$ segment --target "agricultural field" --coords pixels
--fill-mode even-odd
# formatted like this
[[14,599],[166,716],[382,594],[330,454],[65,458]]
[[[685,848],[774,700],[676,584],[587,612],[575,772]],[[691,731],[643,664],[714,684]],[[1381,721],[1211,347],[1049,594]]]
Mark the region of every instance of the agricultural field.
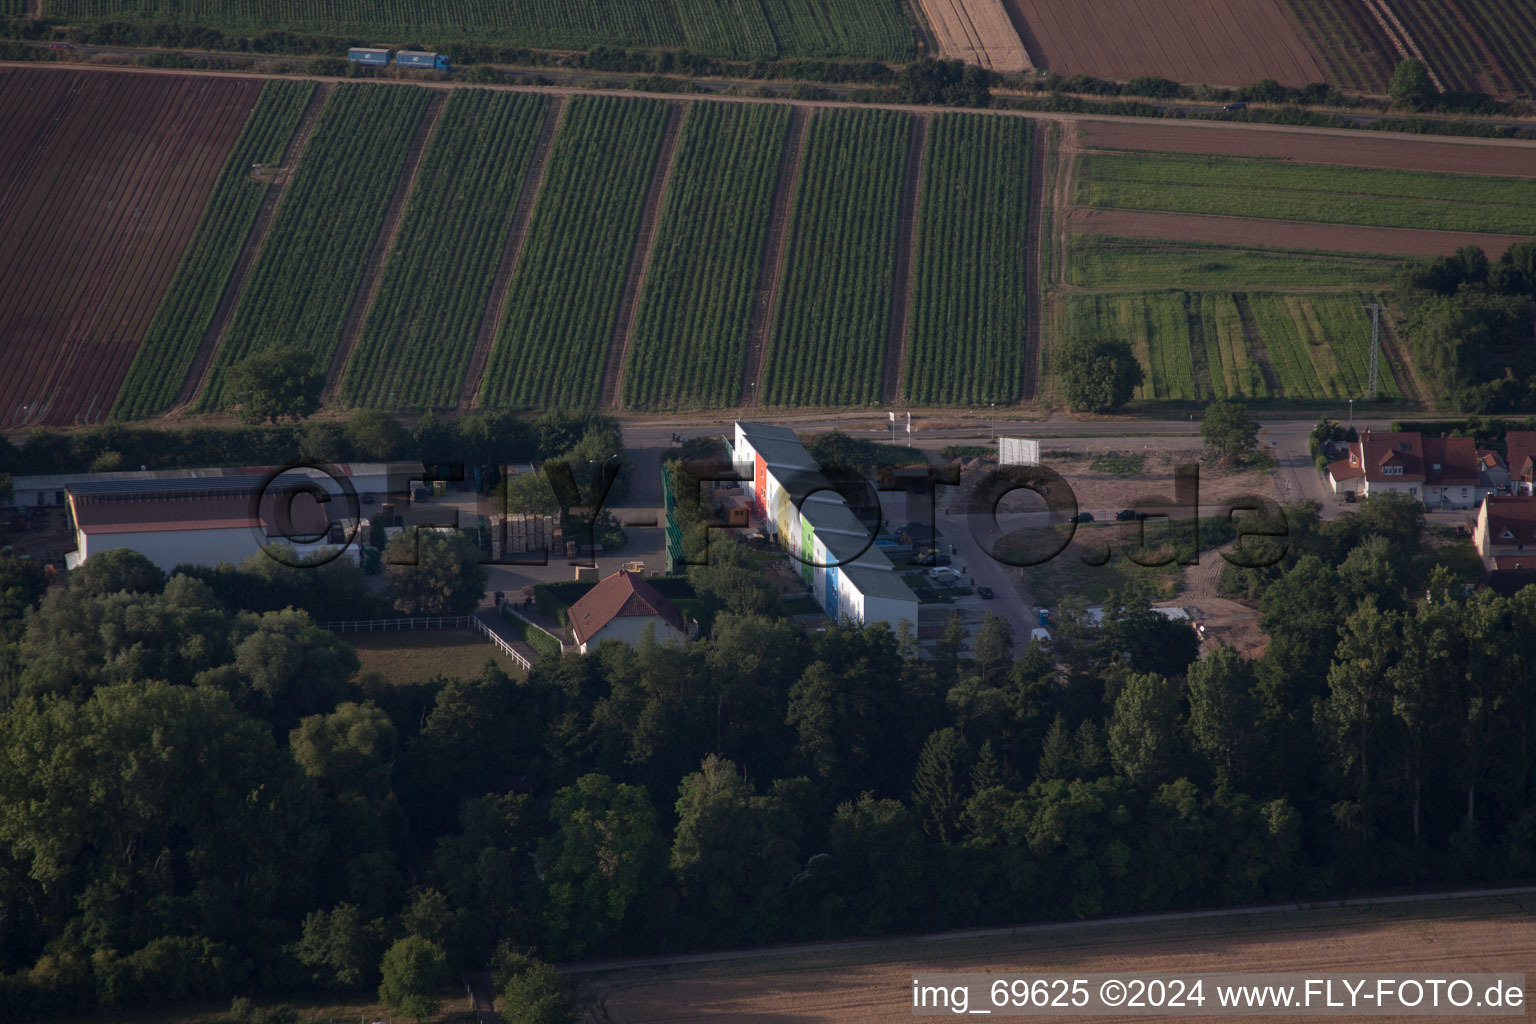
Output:
[[[1369,298],[1357,293],[1190,292],[1161,291],[1119,294],[1076,294],[1068,302],[1068,334],[1075,336],[1107,336],[1128,338],[1142,363],[1145,380],[1136,397],[1151,401],[1206,401],[1216,398],[1307,400],[1364,396],[1368,383],[1370,315],[1362,306]],[[1387,398],[1402,397],[1394,368],[1384,353],[1381,368],[1382,393]]]
[[211,376],[197,405],[204,410],[222,407],[223,372],[254,353],[282,344],[292,344],[314,353],[321,369],[329,365],[417,129],[431,96],[429,89],[342,84],[328,101],[262,244],[261,252],[214,358]]
[[1237,158],[1145,153],[1091,153],[1080,160],[1076,202],[1089,206],[1430,230],[1525,234],[1536,234],[1536,182],[1527,179],[1413,172]]
[[314,83],[269,81],[261,89],[260,99],[229,156],[191,242],[142,341],[111,411],[113,419],[138,419],[163,412],[173,404],[194,361],[198,346],[208,329],[227,282],[271,184],[253,177],[252,166],[277,167],[314,91]]
[[600,395],[607,352],[615,329],[626,274],[640,224],[644,196],[657,162],[669,106],[664,101],[578,96],[572,99],[554,146],[516,274],[511,282],[504,318],[489,359],[480,394],[483,405],[502,408],[592,407]]
[[1390,0],[1389,5],[1448,91],[1474,91],[1509,97],[1519,94],[1530,96],[1536,85],[1536,12],[1530,4],[1504,0]]
[[1306,289],[1323,287],[1383,285],[1391,280],[1401,262],[1387,257],[1354,257],[1332,253],[1250,248],[1162,240],[1073,234],[1068,238],[1066,282],[1081,288],[1142,290],[1168,288]]
[[1266,77],[1297,87],[1322,80],[1323,74],[1301,30],[1277,0],[1093,0],[1004,0],[1016,24],[1022,26],[1024,39],[1037,66],[1065,75],[1086,74],[1123,81],[1140,76],[1162,77],[1182,82],[1242,86]]
[[455,92],[447,103],[426,152],[375,299],[339,391],[344,404],[396,408],[446,407],[456,404],[517,201],[550,101],[546,96],[473,90]]
[[1356,0],[1285,0],[1287,7],[1310,41],[1315,55],[1324,72],[1323,80],[1340,88],[1385,95],[1394,66],[1395,53],[1370,14]]
[[44,0],[48,16],[74,22],[128,21],[206,26],[234,34],[254,34],[278,30],[352,36],[372,40],[413,41],[436,48],[457,42],[557,49],[586,49],[597,46],[682,48],[710,56],[745,59],[783,56],[860,58],[902,60],[913,55],[916,35],[897,0],[583,0],[570,4],[551,0],[439,0],[431,4],[405,0]]
[[801,179],[795,196],[784,277],[766,358],[763,402],[775,405],[829,405],[868,404],[879,400],[894,278],[894,256],[911,123],[910,115],[886,110],[819,111],[809,124]]
[[1028,120],[946,115],[932,119],[927,142],[916,228],[916,248],[902,393],[907,401],[917,404],[985,404],[1015,402],[1022,388],[1027,269],[1030,149],[1032,125]]
[[622,389],[623,405],[635,408],[734,405],[741,389],[755,289],[761,269],[776,180],[786,144],[790,107],[782,105],[705,104],[692,108],[681,132],[644,286],[636,311]]
[[7,241],[0,248],[0,425],[89,423],[104,419],[233,147],[262,90],[259,82],[231,77],[132,75],[29,68],[0,70],[0,237]]

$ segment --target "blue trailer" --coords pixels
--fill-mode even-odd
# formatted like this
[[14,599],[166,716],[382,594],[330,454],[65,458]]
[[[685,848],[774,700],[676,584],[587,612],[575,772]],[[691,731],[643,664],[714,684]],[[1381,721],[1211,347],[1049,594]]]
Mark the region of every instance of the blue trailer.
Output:
[[442,54],[432,52],[414,51],[400,51],[395,58],[395,63],[400,66],[430,69],[447,72],[451,70],[449,58]]
[[373,66],[385,66],[389,64],[391,51],[386,48],[351,48],[348,52],[348,62]]

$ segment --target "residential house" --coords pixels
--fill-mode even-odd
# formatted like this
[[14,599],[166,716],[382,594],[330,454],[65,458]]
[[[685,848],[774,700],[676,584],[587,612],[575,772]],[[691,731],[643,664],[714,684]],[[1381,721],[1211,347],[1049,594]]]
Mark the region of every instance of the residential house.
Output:
[[1529,495],[1536,494],[1536,431],[1509,431],[1506,436],[1506,463],[1511,485],[1511,493],[1519,495]]
[[1330,488],[1337,494],[1349,491],[1363,497],[1384,493],[1405,493],[1418,499],[1430,508],[1472,508],[1476,506],[1479,475],[1476,447],[1471,439],[1454,437],[1424,438],[1418,432],[1380,432],[1366,431],[1357,442],[1349,443],[1346,458],[1329,464],[1327,471]]
[[1494,572],[1536,569],[1536,497],[1527,495],[1513,496],[1489,495],[1479,510],[1474,536],[1474,545],[1486,568]]
[[578,648],[583,655],[606,639],[618,640],[632,646],[639,641],[648,627],[654,627],[656,640],[687,640],[687,628],[679,608],[639,576],[622,570],[602,580],[568,609],[567,619]]

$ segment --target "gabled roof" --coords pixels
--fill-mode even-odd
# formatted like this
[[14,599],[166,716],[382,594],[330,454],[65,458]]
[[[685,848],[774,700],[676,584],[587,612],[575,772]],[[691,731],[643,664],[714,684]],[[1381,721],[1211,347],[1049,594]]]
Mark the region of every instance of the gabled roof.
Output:
[[1328,471],[1335,480],[1340,482],[1360,477],[1365,475],[1364,469],[1354,464],[1350,460],[1346,459],[1329,463]]
[[1439,438],[1423,438],[1422,443],[1426,483],[1437,486],[1472,486],[1477,483],[1478,463],[1477,453],[1473,439],[1464,437],[1443,437]]
[[76,526],[86,535],[195,531],[244,528],[264,531],[266,537],[298,541],[324,536],[329,530],[328,502],[321,504],[309,490],[290,492],[287,486],[264,487],[270,478],[245,475],[221,478],[180,478],[154,481],[132,480],[96,481],[70,485],[67,489]]
[[1504,458],[1495,451],[1480,449],[1476,452],[1480,471],[1487,472],[1508,471]]
[[[1410,432],[1400,433],[1367,431],[1358,442],[1350,445],[1350,463],[1363,468],[1368,482],[1374,483],[1397,482],[1424,482],[1423,444],[1420,434]],[[1387,466],[1401,467],[1401,473],[1389,475],[1384,471]]]
[[684,632],[684,620],[676,606],[640,577],[622,570],[601,581],[569,608],[567,616],[577,643],[582,645],[616,618],[638,616],[658,616],[680,632]]
[[[1486,498],[1484,507],[1488,526],[1488,538],[1490,545],[1536,542],[1536,497],[1491,495]],[[1532,558],[1534,568],[1536,568],[1536,557]]]
[[1536,478],[1536,431],[1512,431],[1507,431],[1506,438],[1507,457],[1506,462],[1512,476],[1526,480]]

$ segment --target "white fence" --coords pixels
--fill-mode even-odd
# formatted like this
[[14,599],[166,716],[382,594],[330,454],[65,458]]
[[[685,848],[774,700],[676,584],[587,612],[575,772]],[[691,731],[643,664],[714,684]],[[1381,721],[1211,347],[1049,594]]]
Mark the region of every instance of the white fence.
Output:
[[458,616],[412,617],[368,620],[354,620],[319,623],[320,627],[337,633],[356,632],[380,632],[423,629],[473,628],[477,630],[521,667],[527,669],[531,667],[531,661],[477,616]]

